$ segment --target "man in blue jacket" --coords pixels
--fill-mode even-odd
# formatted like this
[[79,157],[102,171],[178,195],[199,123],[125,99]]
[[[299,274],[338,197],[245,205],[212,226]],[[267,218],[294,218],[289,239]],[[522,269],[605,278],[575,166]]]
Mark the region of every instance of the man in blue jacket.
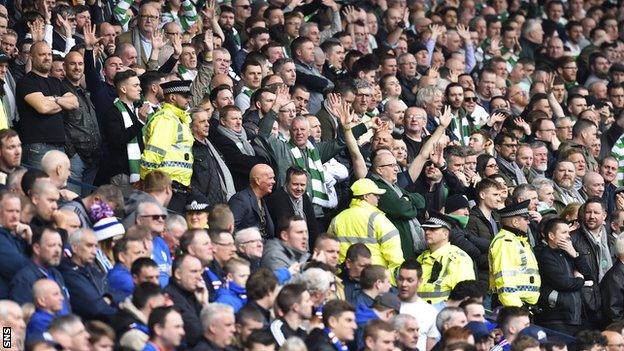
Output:
[[50,279],[56,281],[60,286],[65,298],[64,307],[60,314],[67,314],[70,312],[69,303],[69,295],[63,278],[57,268],[59,266],[62,255],[62,241],[61,236],[57,230],[50,227],[44,226],[33,231],[32,242],[32,256],[30,262],[17,272],[10,283],[9,290],[9,298],[20,304],[33,302],[33,295],[32,288],[35,282],[40,279]]
[[63,309],[64,299],[62,292],[58,284],[49,279],[41,279],[36,281],[33,287],[34,303],[36,308],[34,313],[28,323],[26,331],[26,341],[29,342],[36,340],[43,339],[43,333],[46,332],[52,321],[59,313]]
[[29,244],[23,237],[31,238],[32,234],[29,226],[20,222],[21,210],[21,202],[19,196],[15,193],[9,192],[0,195],[0,299],[4,299],[8,298],[9,284],[14,275],[22,268],[30,262],[27,254]]
[[96,279],[94,272],[94,264],[96,255],[97,243],[97,239],[93,231],[89,229],[80,229],[72,234],[69,239],[72,254],[71,258],[64,260],[59,268],[69,291],[72,297],[71,304],[73,311],[78,315],[85,320],[97,319],[107,321],[111,321],[117,310],[115,307],[111,306],[112,298],[108,292],[107,281],[102,279]]
[[166,211],[162,209],[162,207],[152,202],[143,202],[138,205],[137,210],[137,224],[143,225],[150,229],[153,245],[152,256],[151,258],[158,264],[160,273],[159,282],[162,288],[166,287],[169,282],[169,278],[171,274],[172,261],[168,246],[161,236],[165,229],[165,222],[167,215]]

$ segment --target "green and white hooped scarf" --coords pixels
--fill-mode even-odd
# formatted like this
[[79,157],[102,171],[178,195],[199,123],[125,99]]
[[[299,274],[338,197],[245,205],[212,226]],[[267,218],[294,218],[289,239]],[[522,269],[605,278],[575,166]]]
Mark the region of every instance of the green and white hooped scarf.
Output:
[[309,140],[306,142],[307,156],[307,160],[304,156],[302,152],[291,140],[289,143],[291,153],[293,154],[295,164],[299,167],[308,171],[310,178],[312,187],[311,192],[308,192],[311,196],[312,203],[327,208],[332,208],[329,199],[327,187],[325,183],[325,179],[323,167],[318,150],[313,145]]
[[[134,183],[140,180],[140,167],[141,151],[138,142],[138,140],[135,136],[127,145],[127,152],[128,156],[130,173],[129,175],[130,179],[130,183]],[[128,128],[132,126],[133,123],[129,113],[125,104],[121,102],[119,98],[116,98],[114,102],[115,107],[119,110],[122,116],[124,124],[124,128]]]

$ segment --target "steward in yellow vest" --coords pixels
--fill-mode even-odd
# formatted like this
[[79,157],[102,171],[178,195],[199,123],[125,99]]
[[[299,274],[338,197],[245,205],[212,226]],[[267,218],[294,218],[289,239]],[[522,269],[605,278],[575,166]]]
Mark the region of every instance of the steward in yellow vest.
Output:
[[499,210],[502,228],[496,236],[491,241],[489,253],[489,280],[490,288],[503,306],[514,306],[533,305],[537,303],[539,298],[541,281],[536,258],[528,241],[527,234],[529,226],[529,219],[528,206],[531,200],[527,200],[518,204],[514,204]]
[[416,260],[421,264],[423,272],[422,282],[418,289],[418,295],[424,300],[431,304],[436,304],[447,300],[450,293],[457,283],[461,281],[475,279],[475,274],[473,262],[469,255],[459,248],[449,243],[450,230],[454,225],[454,219],[441,213],[430,212],[430,217],[422,226],[425,231],[425,237],[428,247]]

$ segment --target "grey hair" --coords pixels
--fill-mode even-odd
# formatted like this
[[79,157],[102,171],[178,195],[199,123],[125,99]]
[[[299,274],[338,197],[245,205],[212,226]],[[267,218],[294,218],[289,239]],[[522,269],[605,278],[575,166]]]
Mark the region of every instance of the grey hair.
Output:
[[300,338],[296,337],[289,337],[280,348],[279,351],[307,351],[307,347],[305,343]]
[[522,30],[522,35],[526,37],[530,32],[534,30],[536,26],[541,24],[541,21],[537,19],[527,19],[524,24]]
[[398,314],[392,319],[391,323],[393,328],[397,331],[403,330],[408,321],[417,321],[417,320],[414,316],[407,314]]
[[187,230],[188,226],[188,225],[184,217],[180,215],[176,214],[169,214],[167,218],[165,224],[167,230],[169,231],[173,228],[177,226],[179,226]]
[[209,304],[201,310],[200,317],[201,321],[203,330],[206,330],[212,325],[216,322],[219,322],[219,318],[224,314],[229,314],[234,315],[234,309],[229,305],[222,303],[213,302]]
[[80,228],[69,236],[69,245],[72,246],[81,243],[85,235],[89,233],[95,235],[94,231],[92,229],[86,228]]
[[194,107],[188,111],[189,116],[191,116],[191,120],[193,120],[193,116],[196,114],[200,113],[207,112],[204,108],[198,107]]
[[5,299],[4,300],[0,300],[0,321],[8,320],[10,317],[10,312],[12,308],[15,309],[21,309],[21,307],[15,302],[11,300]]
[[307,37],[309,29],[312,27],[317,27],[318,29],[318,24],[314,22],[306,22],[302,23],[299,29],[299,35],[303,37]]
[[547,146],[544,142],[539,140],[536,140],[531,143],[530,144],[530,148],[533,150],[544,147],[545,148],[547,148]]
[[145,208],[150,205],[153,205],[159,207],[158,204],[155,203],[150,201],[145,201],[139,203],[136,210],[137,214],[137,217],[141,216],[145,214]]
[[73,333],[72,326],[78,323],[82,323],[82,320],[77,315],[73,314],[66,315],[60,316],[54,318],[48,329],[49,333],[60,332],[70,335]]
[[310,268],[306,270],[295,279],[295,283],[304,284],[309,292],[324,292],[329,290],[332,282],[335,280],[333,274],[320,268]]
[[430,103],[431,103],[436,95],[440,95],[441,97],[442,93],[434,86],[428,86],[419,90],[416,97],[416,106],[418,106],[424,108]]
[[411,56],[413,57],[413,54],[409,53],[402,53],[402,54],[398,56],[397,61],[398,64],[400,64],[404,63],[405,59]]
[[537,190],[541,190],[543,187],[548,186],[554,187],[554,183],[551,179],[545,178],[538,178],[533,181],[532,184]]
[[259,228],[255,227],[249,227],[235,232],[234,239],[235,239],[235,243],[237,246],[242,244],[243,240],[244,237],[248,234],[252,233],[256,233],[260,234]]
[[443,329],[444,325],[444,324],[448,322],[452,319],[454,314],[459,313],[465,314],[463,310],[461,308],[457,307],[444,307],[438,314],[436,318],[436,326],[438,330],[442,335],[444,331]]
[[362,79],[355,79],[354,82],[356,89],[368,89],[368,88],[372,89],[372,85],[367,81]]
[[620,258],[624,256],[624,233],[621,233],[617,238],[615,242],[615,250],[618,257],[620,257]]

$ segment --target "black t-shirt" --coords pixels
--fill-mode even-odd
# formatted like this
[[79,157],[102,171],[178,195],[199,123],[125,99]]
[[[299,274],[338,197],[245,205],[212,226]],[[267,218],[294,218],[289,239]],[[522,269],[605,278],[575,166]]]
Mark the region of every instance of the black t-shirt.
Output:
[[44,115],[39,113],[24,100],[24,97],[32,93],[40,92],[45,96],[61,96],[68,92],[59,79],[51,77],[47,78],[38,75],[31,71],[23,76],[16,84],[16,102],[20,118],[20,136],[24,144],[41,143],[51,143],[60,144],[65,143],[65,134],[63,122],[64,110],[55,114]]

